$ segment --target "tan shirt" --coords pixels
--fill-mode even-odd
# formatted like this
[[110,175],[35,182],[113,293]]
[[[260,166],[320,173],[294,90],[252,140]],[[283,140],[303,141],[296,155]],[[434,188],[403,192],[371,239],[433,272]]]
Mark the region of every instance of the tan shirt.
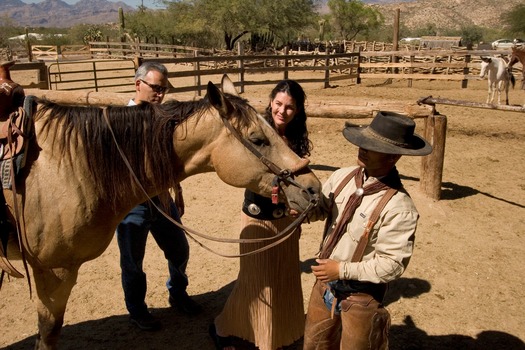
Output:
[[[339,278],[373,282],[374,283],[389,282],[401,276],[408,264],[413,251],[414,238],[419,215],[412,200],[405,191],[401,190],[389,201],[383,210],[377,222],[370,233],[369,240],[362,261],[357,263],[350,263],[351,259],[360,237],[363,233],[369,217],[385,191],[365,196],[348,225],[345,232],[331,254],[330,258],[340,262],[339,273]],[[311,221],[322,220],[326,218],[329,205],[328,199],[330,192],[334,191],[340,181],[344,179],[355,167],[339,169],[332,174],[323,187],[323,197],[319,206],[310,216]],[[337,214],[342,212],[350,196],[356,190],[355,181],[351,180],[336,198],[331,217],[336,218],[332,224],[334,226],[339,218]],[[365,185],[378,180],[370,176],[365,182]]]

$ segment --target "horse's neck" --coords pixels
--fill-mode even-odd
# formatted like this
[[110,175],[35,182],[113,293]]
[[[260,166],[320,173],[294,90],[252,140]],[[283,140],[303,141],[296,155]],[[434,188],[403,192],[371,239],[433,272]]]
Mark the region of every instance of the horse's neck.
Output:
[[218,118],[208,115],[203,115],[198,121],[193,118],[188,119],[185,124],[178,126],[175,132],[174,147],[180,164],[178,166],[178,171],[181,181],[188,177],[196,174],[214,171],[211,158],[212,151],[216,145],[220,135],[224,130],[223,125],[218,124],[222,122]]
[[515,52],[514,57],[516,57],[522,65],[525,70],[525,51],[517,51],[519,52]]

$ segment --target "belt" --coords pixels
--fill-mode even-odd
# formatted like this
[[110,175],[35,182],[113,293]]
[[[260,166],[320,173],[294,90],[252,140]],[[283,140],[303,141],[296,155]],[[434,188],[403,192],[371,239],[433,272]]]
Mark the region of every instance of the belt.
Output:
[[274,205],[275,204],[266,205],[252,202],[246,199],[245,199],[243,203],[242,211],[247,215],[254,218],[262,220],[274,220],[279,219],[285,216],[285,208],[284,204],[280,204]]

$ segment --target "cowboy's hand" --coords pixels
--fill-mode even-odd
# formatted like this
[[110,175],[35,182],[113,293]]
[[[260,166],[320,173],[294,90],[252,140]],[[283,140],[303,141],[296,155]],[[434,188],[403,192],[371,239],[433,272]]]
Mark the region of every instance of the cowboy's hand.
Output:
[[330,206],[330,201],[331,199],[326,197],[325,195],[321,193],[321,194],[318,201],[316,206],[309,212],[307,218],[309,222],[320,221],[325,220],[328,214],[328,213]]
[[318,280],[325,283],[339,279],[339,262],[334,260],[328,259],[316,259],[317,265],[311,266],[313,274],[315,275]]

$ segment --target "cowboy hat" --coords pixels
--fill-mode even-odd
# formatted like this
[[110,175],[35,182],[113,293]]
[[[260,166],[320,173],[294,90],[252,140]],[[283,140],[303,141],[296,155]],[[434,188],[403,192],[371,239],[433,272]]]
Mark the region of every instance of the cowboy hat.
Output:
[[412,119],[404,115],[392,112],[379,111],[376,115],[369,126],[362,126],[356,125],[346,122],[343,130],[343,134],[346,139],[352,143],[362,148],[373,151],[387,154],[410,155],[429,155],[432,151],[432,146],[421,137],[414,133],[415,123]]
[[10,67],[13,65],[14,65],[15,61],[0,60],[0,67],[5,67],[9,68]]

